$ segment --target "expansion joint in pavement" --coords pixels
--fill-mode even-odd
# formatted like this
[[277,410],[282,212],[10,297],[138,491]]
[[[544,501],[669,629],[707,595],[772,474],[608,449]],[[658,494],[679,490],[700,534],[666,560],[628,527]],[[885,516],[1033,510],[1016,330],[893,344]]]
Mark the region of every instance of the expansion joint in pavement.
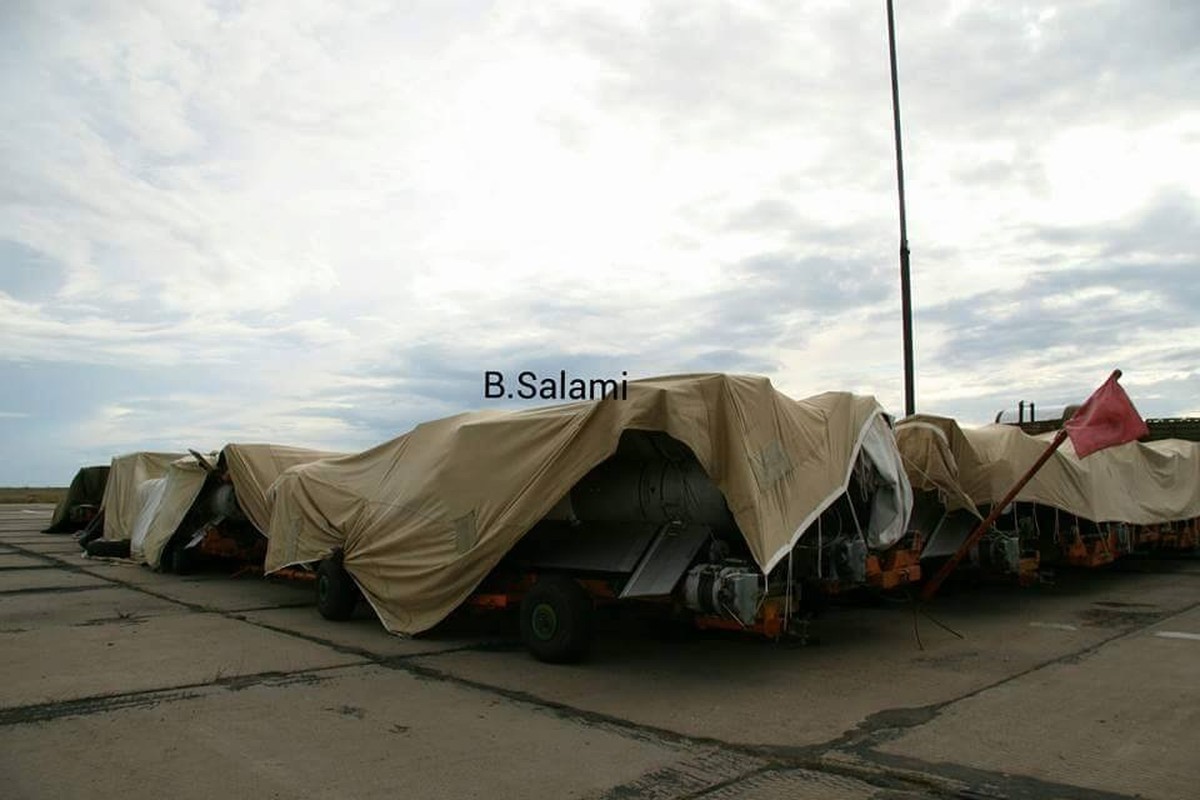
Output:
[[367,665],[368,661],[307,668],[290,671],[272,671],[225,677],[218,676],[210,680],[137,691],[93,696],[68,700],[0,708],[0,727],[43,722],[68,717],[80,717],[130,708],[142,708],[203,697],[206,690],[221,689],[236,691],[260,685],[285,686],[283,685],[314,683],[324,679],[321,673]]

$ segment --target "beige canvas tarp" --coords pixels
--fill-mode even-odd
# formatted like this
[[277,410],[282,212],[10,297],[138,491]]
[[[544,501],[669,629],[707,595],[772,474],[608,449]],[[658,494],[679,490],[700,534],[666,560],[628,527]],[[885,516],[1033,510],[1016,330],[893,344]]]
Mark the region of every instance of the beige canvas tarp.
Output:
[[[1177,440],[1127,444],[1102,450],[1080,460],[1067,440],[1018,495],[1018,501],[1041,503],[1095,522],[1124,522],[1132,524],[1155,524],[1200,516],[1200,444]],[[1054,434],[1029,436],[1013,425],[992,425],[975,428],[961,428],[951,419],[919,414],[901,421],[896,428],[897,442],[915,488],[937,488],[951,498],[965,497],[981,506],[998,502],[1044,451]]]
[[83,528],[84,524],[72,519],[72,511],[79,506],[88,505],[99,508],[102,503],[108,474],[110,468],[108,465],[84,467],[79,470],[73,479],[65,495],[56,506],[49,525],[42,533],[65,533]]
[[339,457],[346,454],[279,445],[250,443],[246,444],[227,444],[221,453],[235,491],[239,505],[256,529],[264,535],[269,535],[270,507],[267,497],[268,488],[285,471],[291,467],[327,458]]
[[[207,471],[194,456],[187,456],[176,460],[169,465],[160,494],[158,505],[151,514],[145,533],[141,536],[141,542],[131,541],[131,557],[141,560],[156,569],[160,566],[163,551],[201,492],[208,475]],[[216,458],[215,452],[205,456],[211,464]]]
[[103,538],[113,541],[131,540],[137,517],[141,510],[137,489],[147,480],[164,477],[171,462],[181,458],[185,454],[173,453],[137,452],[112,458],[102,504],[105,515]]
[[[273,486],[267,571],[319,560],[338,547],[344,548],[344,563],[390,631],[413,634],[432,627],[463,601],[522,535],[541,519],[586,473],[614,452],[623,429],[662,430],[688,446],[724,495],[758,565],[766,572],[782,559],[817,516],[845,490],[859,450],[871,432],[887,431],[882,411],[873,398],[832,392],[797,402],[776,391],[765,377],[694,375],[630,382],[627,398],[514,412],[476,412],[430,422],[361,454],[317,462],[285,472]],[[912,499],[890,435],[873,439],[889,447],[908,502],[899,504],[879,541],[884,546],[903,535]]]
[[913,489],[917,491],[935,491],[947,511],[965,510],[981,519],[974,500],[964,491],[960,482],[960,458],[965,466],[965,472],[970,473],[980,468],[974,451],[964,438],[962,432],[952,420],[919,415],[904,419],[895,429],[895,436],[903,464]]
[[[265,535],[270,514],[266,499],[267,490],[277,477],[289,467],[340,454],[278,445],[252,444],[227,444],[221,452],[205,455],[210,465],[225,462],[239,505],[256,528]],[[153,516],[139,551],[135,549],[131,555],[158,569],[166,545],[199,497],[208,473],[193,456],[172,462],[167,474],[161,502]]]

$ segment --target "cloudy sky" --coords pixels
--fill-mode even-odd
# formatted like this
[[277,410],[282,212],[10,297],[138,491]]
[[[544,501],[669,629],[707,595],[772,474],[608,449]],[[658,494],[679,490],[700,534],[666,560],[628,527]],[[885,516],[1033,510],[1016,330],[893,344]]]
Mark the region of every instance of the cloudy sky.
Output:
[[[892,411],[903,412],[895,180],[884,2],[362,2],[73,2],[10,0],[0,10],[0,485],[66,484],[77,466],[132,449],[206,448],[257,440],[355,451],[398,434],[417,421],[482,406],[482,371],[567,371],[583,377],[723,370],[762,373],[796,397],[836,388],[874,394]],[[896,0],[914,294],[918,408],[979,424],[1023,398],[1047,407],[1080,400],[1116,366],[1144,415],[1200,414],[1200,4],[1167,0]]]

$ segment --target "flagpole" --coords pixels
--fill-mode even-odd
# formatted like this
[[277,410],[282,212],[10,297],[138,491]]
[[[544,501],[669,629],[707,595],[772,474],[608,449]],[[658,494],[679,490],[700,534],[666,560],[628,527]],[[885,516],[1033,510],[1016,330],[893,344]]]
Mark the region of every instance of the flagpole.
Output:
[[1018,494],[1067,438],[1068,434],[1065,429],[1060,429],[1053,440],[1029,470],[1018,480],[1001,501],[992,505],[991,513],[972,532],[954,554],[924,586],[920,596],[923,601],[930,600],[944,581],[955,569],[968,552],[989,529]]
[[910,267],[906,220],[905,190],[901,138],[901,130],[893,0],[886,0],[888,31],[895,146],[898,190],[900,238],[900,264],[902,319],[902,333],[905,388],[905,416],[912,416],[915,412],[915,392]]

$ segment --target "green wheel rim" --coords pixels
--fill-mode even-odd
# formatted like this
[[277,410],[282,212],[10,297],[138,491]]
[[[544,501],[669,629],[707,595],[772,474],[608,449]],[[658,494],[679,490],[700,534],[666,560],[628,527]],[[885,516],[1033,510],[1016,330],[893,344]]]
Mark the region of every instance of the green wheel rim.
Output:
[[533,634],[540,640],[547,641],[554,637],[558,627],[557,615],[553,607],[547,603],[540,603],[533,608],[531,616],[531,626]]
[[324,575],[320,575],[318,578],[318,583],[317,587],[318,591],[318,597],[321,602],[323,602],[328,599],[329,591],[328,578]]

